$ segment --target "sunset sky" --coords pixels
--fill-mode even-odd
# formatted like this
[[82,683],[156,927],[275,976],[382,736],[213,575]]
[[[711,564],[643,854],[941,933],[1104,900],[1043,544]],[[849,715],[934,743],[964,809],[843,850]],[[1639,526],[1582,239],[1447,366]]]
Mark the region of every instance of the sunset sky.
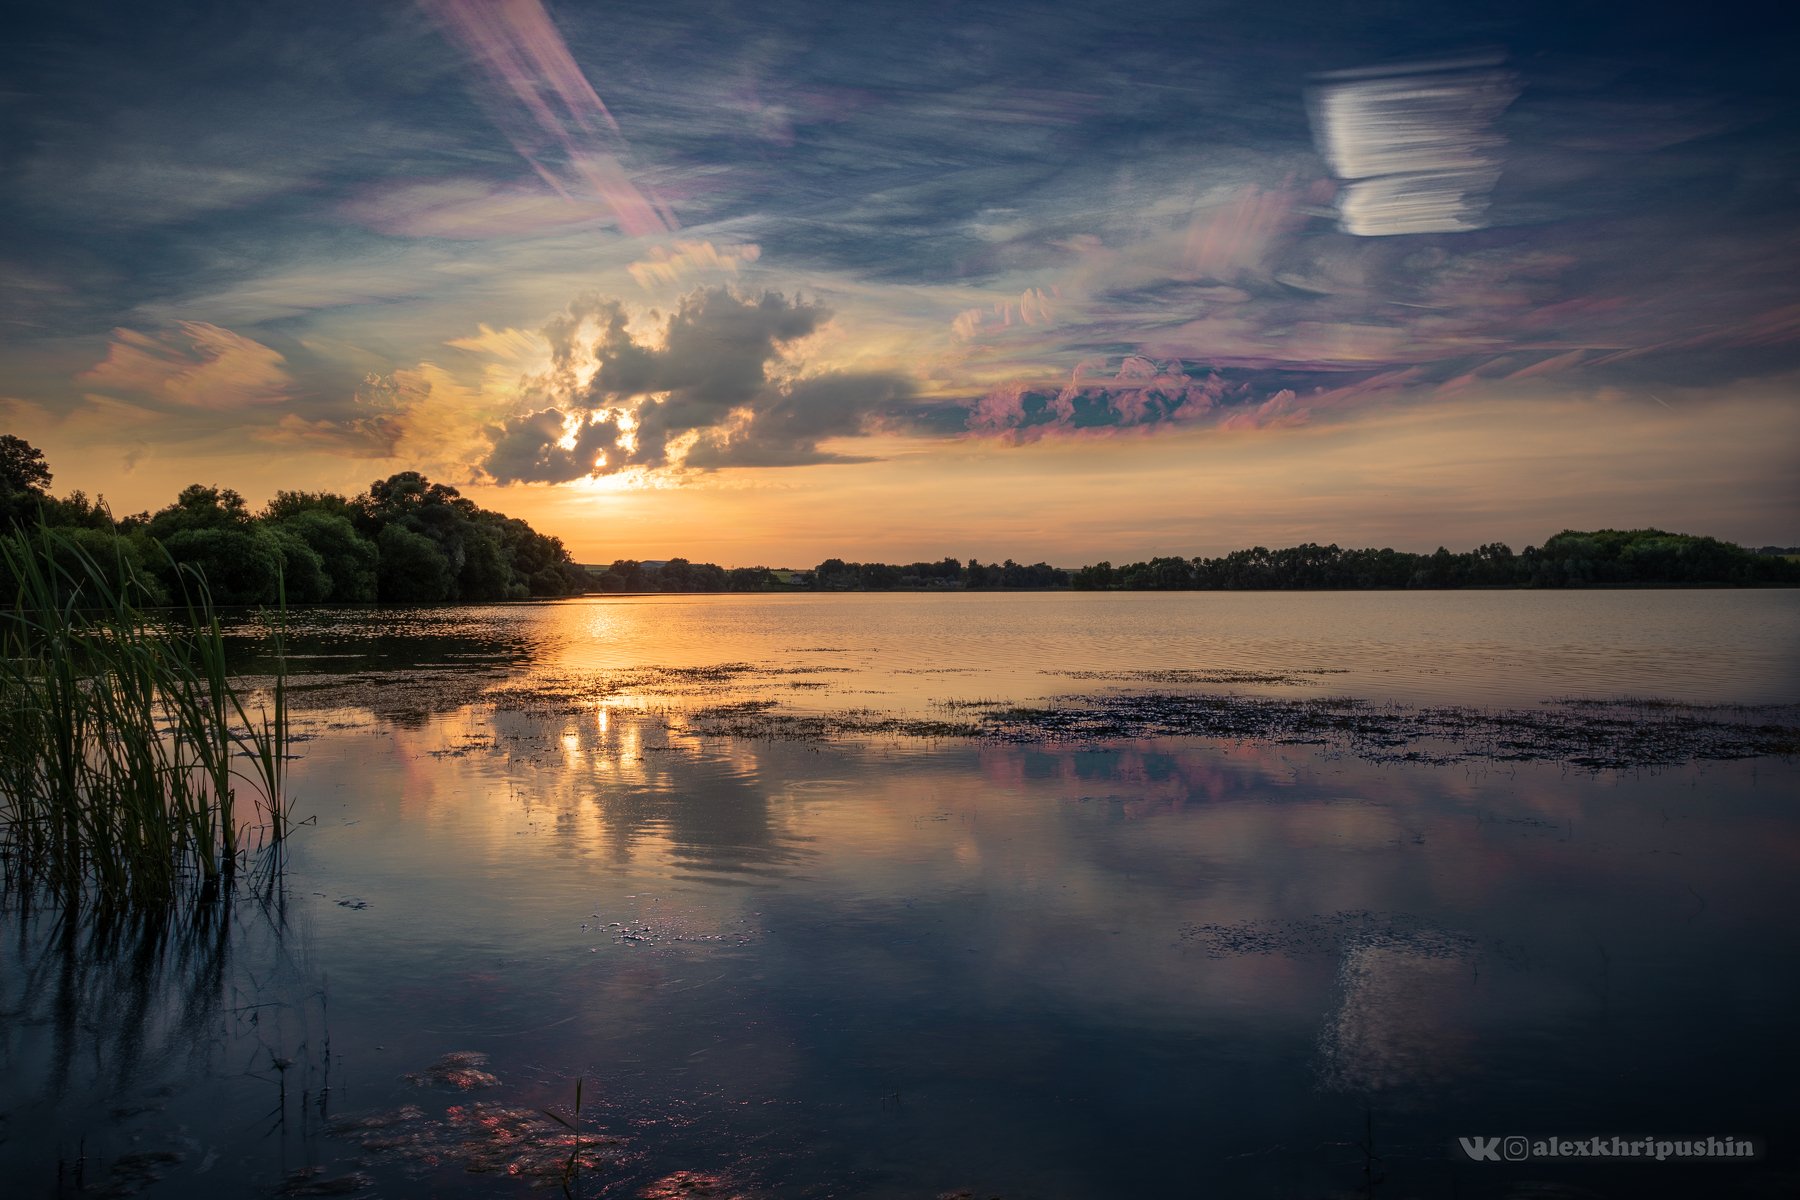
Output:
[[163,506],[188,482],[234,487],[258,504],[279,488],[356,490],[410,468],[563,538],[581,562],[633,557],[805,566],[824,558],[1010,557],[1067,564],[1316,540],[1414,549],[1536,543],[1564,527],[1655,525],[1754,544],[1800,542],[1800,36],[1724,5],[1173,3],[719,4],[566,0],[310,1],[304,4],[12,4],[0,53],[0,427],[44,449],[59,492],[103,493],[117,514]]

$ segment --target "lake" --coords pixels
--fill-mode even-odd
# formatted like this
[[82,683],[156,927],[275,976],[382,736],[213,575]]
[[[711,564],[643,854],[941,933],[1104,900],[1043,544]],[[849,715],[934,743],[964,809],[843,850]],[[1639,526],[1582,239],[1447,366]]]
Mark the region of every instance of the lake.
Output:
[[[528,606],[295,613],[288,629],[296,687],[295,829],[280,884],[191,926],[145,932],[7,908],[0,1044],[0,1176],[17,1196],[428,1196],[819,1197],[1414,1196],[1786,1194],[1794,1190],[1800,886],[1800,592],[1635,590],[1570,592],[897,594],[597,597]],[[1631,1137],[1754,1139],[1756,1162],[1473,1161],[1457,1139]],[[265,663],[252,621],[242,631],[246,670]]]

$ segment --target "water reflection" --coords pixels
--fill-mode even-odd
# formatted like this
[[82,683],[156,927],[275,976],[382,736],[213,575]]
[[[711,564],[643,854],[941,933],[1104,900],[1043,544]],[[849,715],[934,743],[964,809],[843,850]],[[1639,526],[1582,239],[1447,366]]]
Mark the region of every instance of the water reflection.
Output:
[[[687,738],[625,707],[572,716],[469,711],[391,735],[391,777],[352,739],[304,764],[308,794],[353,793],[303,852],[324,895],[372,895],[372,909],[330,940],[341,986],[381,999],[355,1019],[402,1060],[421,1064],[466,1047],[490,1054],[503,1081],[561,1063],[550,1096],[581,1069],[610,1081],[604,1127],[619,1137],[639,1128],[644,1173],[614,1167],[626,1192],[679,1170],[720,1170],[784,1196],[816,1188],[916,1195],[961,1185],[999,1193],[1120,1194],[1196,1168],[1256,1195],[1279,1179],[1344,1189],[1342,1144],[1376,1111],[1390,1150],[1407,1147],[1441,1176],[1456,1130],[1531,1119],[1546,1125],[1766,1129],[1794,1107],[1752,1064],[1795,1041],[1778,997],[1800,979],[1793,956],[1770,956],[1763,915],[1793,905],[1796,849],[1785,809],[1793,768],[1769,763],[1574,777],[1554,768],[1377,766],[1291,747],[1174,742],[1035,746],[887,743],[825,746]],[[417,986],[396,989],[386,970],[398,961],[419,964]],[[1256,1153],[1274,1140],[1290,1148],[1278,1167]],[[1646,1056],[1647,1035],[1682,1048]],[[395,1014],[433,1012],[424,1030]]]
[[167,1179],[215,1170],[240,1179],[284,1170],[323,1138],[332,1092],[328,1004],[324,986],[287,951],[281,907],[241,902],[201,910],[194,918],[67,917],[12,905],[3,914],[13,935],[0,1027],[0,1132],[0,1159],[21,1195],[94,1193],[126,1197],[154,1189]]

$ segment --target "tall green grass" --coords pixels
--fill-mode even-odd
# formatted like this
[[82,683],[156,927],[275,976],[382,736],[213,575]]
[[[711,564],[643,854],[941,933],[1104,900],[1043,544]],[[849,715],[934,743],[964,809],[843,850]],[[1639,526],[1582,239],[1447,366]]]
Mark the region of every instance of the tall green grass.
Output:
[[223,628],[200,575],[176,567],[183,603],[153,612],[146,602],[156,591],[123,554],[104,562],[52,529],[0,536],[0,564],[13,595],[0,620],[0,842],[10,882],[73,908],[84,904],[152,908],[227,894],[251,856],[268,847],[276,864],[289,818],[283,792],[288,737],[285,668],[277,619],[274,682],[254,691],[228,671]]

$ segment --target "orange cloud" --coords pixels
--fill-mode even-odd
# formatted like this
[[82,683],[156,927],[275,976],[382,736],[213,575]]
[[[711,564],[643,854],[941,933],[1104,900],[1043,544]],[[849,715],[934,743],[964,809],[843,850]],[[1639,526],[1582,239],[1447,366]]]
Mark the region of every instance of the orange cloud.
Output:
[[709,241],[678,241],[672,250],[662,246],[653,247],[647,260],[630,263],[627,269],[640,286],[648,289],[659,283],[676,284],[686,278],[708,273],[724,273],[736,276],[742,264],[755,262],[760,258],[761,250],[757,244],[716,247]]

